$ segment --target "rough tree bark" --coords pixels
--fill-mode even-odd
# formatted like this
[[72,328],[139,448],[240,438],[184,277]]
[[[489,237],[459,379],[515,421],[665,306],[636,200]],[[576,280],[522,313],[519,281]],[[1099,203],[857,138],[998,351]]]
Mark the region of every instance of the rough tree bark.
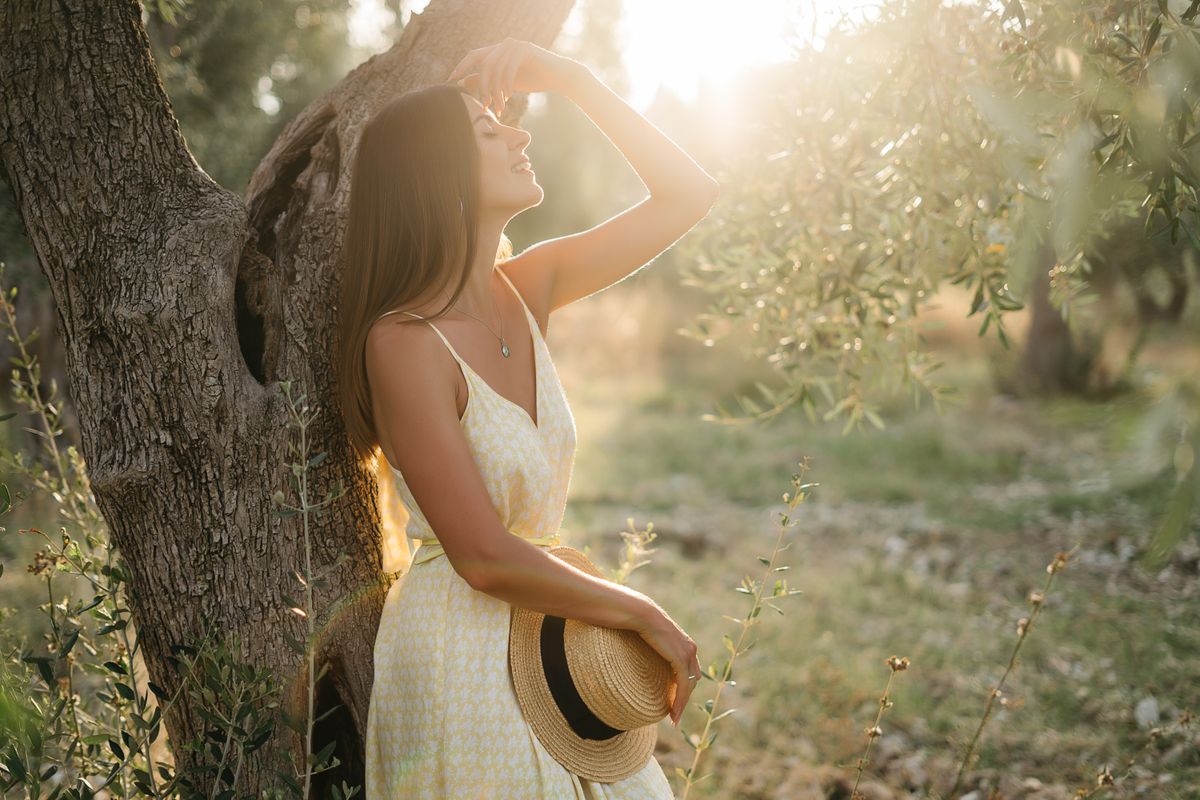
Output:
[[[326,779],[362,784],[362,749],[373,670],[372,647],[387,583],[383,572],[375,478],[354,468],[332,394],[336,269],[357,130],[372,111],[398,92],[443,78],[466,51],[510,35],[550,46],[572,6],[571,0],[434,0],[423,14],[414,14],[394,48],[365,62],[289,124],[257,170],[243,199],[214,183],[189,153],[156,72],[138,3],[133,0],[6,0],[0,8],[0,154],[25,226],[55,299],[92,491],[131,572],[128,598],[150,678],[170,692],[175,684],[169,648],[213,623],[221,632],[239,634],[245,659],[303,687],[303,664],[281,637],[285,627],[302,639],[299,620],[280,596],[297,591],[288,570],[303,563],[298,519],[273,517],[271,494],[286,487],[288,419],[278,380],[295,380],[321,413],[312,432],[314,449],[329,451],[310,491],[318,499],[341,480],[348,494],[315,522],[314,570],[349,555],[316,598],[317,620],[343,594],[355,597],[322,632],[317,664],[330,663],[317,712],[339,702],[346,709],[329,717],[316,745],[336,736],[342,767]],[[301,744],[282,736],[253,763],[242,766],[247,780],[238,793],[256,796],[270,785],[281,749]],[[165,717],[169,739],[181,743],[198,733],[199,718],[184,704]],[[524,106],[512,102],[505,116],[519,119]],[[190,754],[176,752],[183,768]]]

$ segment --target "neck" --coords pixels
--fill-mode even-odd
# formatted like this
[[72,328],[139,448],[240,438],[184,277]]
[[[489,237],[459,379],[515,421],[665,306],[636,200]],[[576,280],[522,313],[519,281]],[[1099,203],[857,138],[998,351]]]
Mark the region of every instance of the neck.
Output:
[[496,303],[492,286],[493,282],[496,257],[502,232],[507,222],[506,218],[484,215],[481,219],[477,234],[475,255],[467,282],[454,307],[493,323],[496,312]]

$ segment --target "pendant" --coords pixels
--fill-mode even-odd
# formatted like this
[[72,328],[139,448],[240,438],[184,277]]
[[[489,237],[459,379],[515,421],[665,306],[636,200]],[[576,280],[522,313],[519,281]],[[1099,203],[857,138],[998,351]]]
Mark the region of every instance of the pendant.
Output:
[[506,358],[510,357],[510,350],[506,342],[501,338],[501,351],[504,357]]

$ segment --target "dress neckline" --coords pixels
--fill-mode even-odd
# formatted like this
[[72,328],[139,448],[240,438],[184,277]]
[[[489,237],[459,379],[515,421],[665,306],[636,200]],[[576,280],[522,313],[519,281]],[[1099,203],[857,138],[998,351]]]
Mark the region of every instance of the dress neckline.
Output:
[[[438,334],[454,358],[467,373],[474,376],[485,389],[517,412],[536,433],[542,433],[542,424],[544,420],[542,377],[541,349],[545,346],[535,319],[520,293],[501,268],[495,268],[517,297],[527,321],[534,358],[534,381],[536,421],[527,410],[495,389],[461,356],[457,352],[446,336],[431,321],[425,320]],[[465,422],[472,406],[469,386],[468,402],[460,421]],[[412,312],[402,312],[421,319],[425,319]]]

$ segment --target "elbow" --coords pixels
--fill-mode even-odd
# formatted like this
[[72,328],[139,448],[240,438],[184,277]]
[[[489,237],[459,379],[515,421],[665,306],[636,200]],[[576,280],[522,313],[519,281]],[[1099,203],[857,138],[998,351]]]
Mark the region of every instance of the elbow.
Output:
[[708,183],[707,182],[709,196],[713,202],[719,197],[721,185],[717,180],[709,176]]
[[465,559],[460,559],[458,564],[454,565],[455,570],[464,581],[474,590],[486,593],[490,592],[495,585],[496,579],[496,559],[482,554],[475,554]]
[[720,192],[720,184],[710,176],[691,194],[699,203],[705,213],[712,208],[719,196]]
[[656,193],[651,193],[650,198],[662,197],[674,205],[698,209],[701,214],[706,213],[715,204],[720,192],[720,184],[704,172],[697,180],[680,184],[672,188],[670,194]]
[[488,593],[492,585],[492,581],[489,573],[480,569],[471,570],[460,572],[460,575],[469,586],[476,591],[484,593]]
[[455,572],[473,589],[477,591],[486,592],[490,581],[490,577],[487,570],[483,569],[481,560],[476,559],[465,565],[460,559],[459,563],[451,562]]

